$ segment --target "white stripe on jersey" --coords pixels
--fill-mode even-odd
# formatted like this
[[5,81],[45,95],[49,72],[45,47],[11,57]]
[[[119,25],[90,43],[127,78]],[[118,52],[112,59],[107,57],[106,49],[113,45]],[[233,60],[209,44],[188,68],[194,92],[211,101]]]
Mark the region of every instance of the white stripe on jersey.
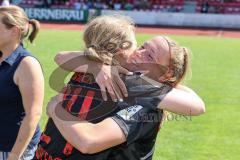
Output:
[[155,145],[150,152],[139,160],[145,160],[151,156],[153,155],[155,149]]

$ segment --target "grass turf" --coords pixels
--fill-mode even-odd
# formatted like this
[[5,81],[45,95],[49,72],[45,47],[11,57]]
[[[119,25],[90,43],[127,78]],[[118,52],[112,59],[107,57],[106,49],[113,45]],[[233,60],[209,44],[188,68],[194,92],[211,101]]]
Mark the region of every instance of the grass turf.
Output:
[[[240,121],[239,117],[240,95],[239,85],[240,75],[240,65],[239,61],[240,57],[240,43],[239,39],[208,37],[186,36],[170,36],[181,44],[191,49],[192,53],[192,74],[191,78],[188,77],[185,83],[196,91],[204,100],[206,104],[206,113],[199,117],[195,117],[177,120],[177,119],[166,122],[161,130],[157,139],[154,160],[236,160],[240,159]],[[48,101],[55,93],[49,86],[48,80],[53,70],[57,67],[53,60],[54,55],[59,51],[66,50],[79,50],[83,47],[82,36],[81,32],[73,31],[65,31],[43,30],[34,45],[27,45],[25,46],[38,57],[44,69],[46,84],[45,89],[44,113],[41,122],[42,129],[46,123],[47,117],[45,114],[45,107]],[[155,35],[138,34],[137,39],[139,44]]]

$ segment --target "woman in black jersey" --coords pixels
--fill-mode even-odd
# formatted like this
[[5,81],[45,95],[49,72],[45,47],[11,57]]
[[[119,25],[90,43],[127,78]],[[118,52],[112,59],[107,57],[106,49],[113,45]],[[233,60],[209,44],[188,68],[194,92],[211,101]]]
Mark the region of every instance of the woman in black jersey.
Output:
[[[104,16],[95,19],[88,24],[84,34],[84,39],[87,48],[86,52],[73,52],[65,54],[61,53],[56,58],[57,63],[65,69],[76,72],[84,72],[86,67],[80,67],[84,64],[91,64],[87,71],[93,73],[95,78],[99,80],[99,75],[103,77],[112,73],[113,69],[120,68],[99,64],[96,62],[102,62],[113,65],[121,65],[132,71],[143,70],[150,71],[143,77],[135,74],[124,79],[127,89],[123,87],[116,89],[118,85],[122,84],[119,79],[115,82],[109,84],[103,81],[92,80],[93,76],[80,73],[75,73],[70,82],[69,81],[70,89],[65,90],[64,95],[60,100],[65,99],[61,107],[57,108],[55,113],[55,106],[60,101],[55,99],[49,103],[48,115],[52,118],[47,125],[46,129],[42,136],[42,140],[36,153],[36,159],[41,159],[41,157],[68,159],[106,159],[107,156],[110,159],[130,159],[150,158],[152,154],[158,127],[163,118],[158,118],[151,123],[145,123],[141,116],[136,115],[152,115],[157,118],[159,113],[162,116],[163,110],[167,110],[187,115],[198,115],[204,112],[204,104],[200,98],[191,90],[185,87],[177,86],[183,77],[187,67],[187,50],[170,39],[162,37],[158,37],[146,42],[143,46],[136,50],[136,44],[132,25],[130,21],[116,17]],[[97,119],[92,119],[91,114],[98,109],[103,109],[110,104],[118,107],[109,107],[113,110],[102,117],[94,117]],[[110,93],[112,99],[118,99],[123,102],[114,102],[100,100],[99,95],[100,90],[105,90],[105,87]],[[121,100],[120,93],[126,94],[126,90],[130,91],[128,97]],[[96,74],[93,69],[97,69],[100,65],[101,70]],[[139,155],[133,155],[130,151],[138,151]],[[87,120],[94,123],[83,122],[85,123],[78,122],[81,120]],[[142,139],[148,140],[142,144],[138,142]],[[63,137],[68,141],[59,143]],[[95,62],[87,60],[86,55]],[[115,79],[120,78],[113,74]],[[103,92],[103,97],[106,97],[105,92]],[[89,108],[94,111],[89,113]],[[74,67],[73,62],[78,63]],[[74,119],[77,121],[68,122]],[[135,121],[130,121],[132,117]],[[96,81],[100,87],[97,87]],[[70,65],[66,64],[70,61]]]

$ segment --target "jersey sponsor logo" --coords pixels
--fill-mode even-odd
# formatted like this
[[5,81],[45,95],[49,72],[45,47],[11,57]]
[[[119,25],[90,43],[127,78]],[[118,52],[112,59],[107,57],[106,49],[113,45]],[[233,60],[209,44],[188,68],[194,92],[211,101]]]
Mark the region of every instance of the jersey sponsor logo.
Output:
[[131,106],[118,112],[117,115],[121,116],[122,118],[126,120],[130,120],[135,114],[143,108],[142,106],[138,105],[133,105],[135,106]]
[[35,157],[32,159],[37,160],[63,160],[59,157],[54,157],[56,158],[52,157],[44,148],[43,149],[41,145],[39,145],[35,153]]

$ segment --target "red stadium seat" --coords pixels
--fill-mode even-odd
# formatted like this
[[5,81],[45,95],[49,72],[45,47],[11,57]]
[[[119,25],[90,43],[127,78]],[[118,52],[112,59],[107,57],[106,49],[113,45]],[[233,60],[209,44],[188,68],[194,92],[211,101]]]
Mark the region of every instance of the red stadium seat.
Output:
[[[209,6],[209,12],[215,13],[238,14],[240,11],[240,0],[222,1],[224,0],[208,0]],[[150,0],[148,1],[151,5],[151,9],[155,11],[166,11],[181,12],[182,9],[183,11],[184,0]],[[52,3],[51,7],[54,8],[74,8],[76,2],[79,2],[79,0],[67,0],[66,4],[63,0],[53,0]],[[28,7],[40,6],[41,4],[39,0],[22,0],[20,5]],[[203,3],[206,1],[204,0],[187,0],[189,1],[196,2],[196,12],[199,13],[201,12]],[[125,0],[126,3],[130,3],[134,5],[135,0]],[[114,3],[120,2],[122,0],[114,0]],[[106,1],[102,0],[102,4]],[[88,0],[84,0],[85,3]],[[0,0],[1,3],[2,0]]]

